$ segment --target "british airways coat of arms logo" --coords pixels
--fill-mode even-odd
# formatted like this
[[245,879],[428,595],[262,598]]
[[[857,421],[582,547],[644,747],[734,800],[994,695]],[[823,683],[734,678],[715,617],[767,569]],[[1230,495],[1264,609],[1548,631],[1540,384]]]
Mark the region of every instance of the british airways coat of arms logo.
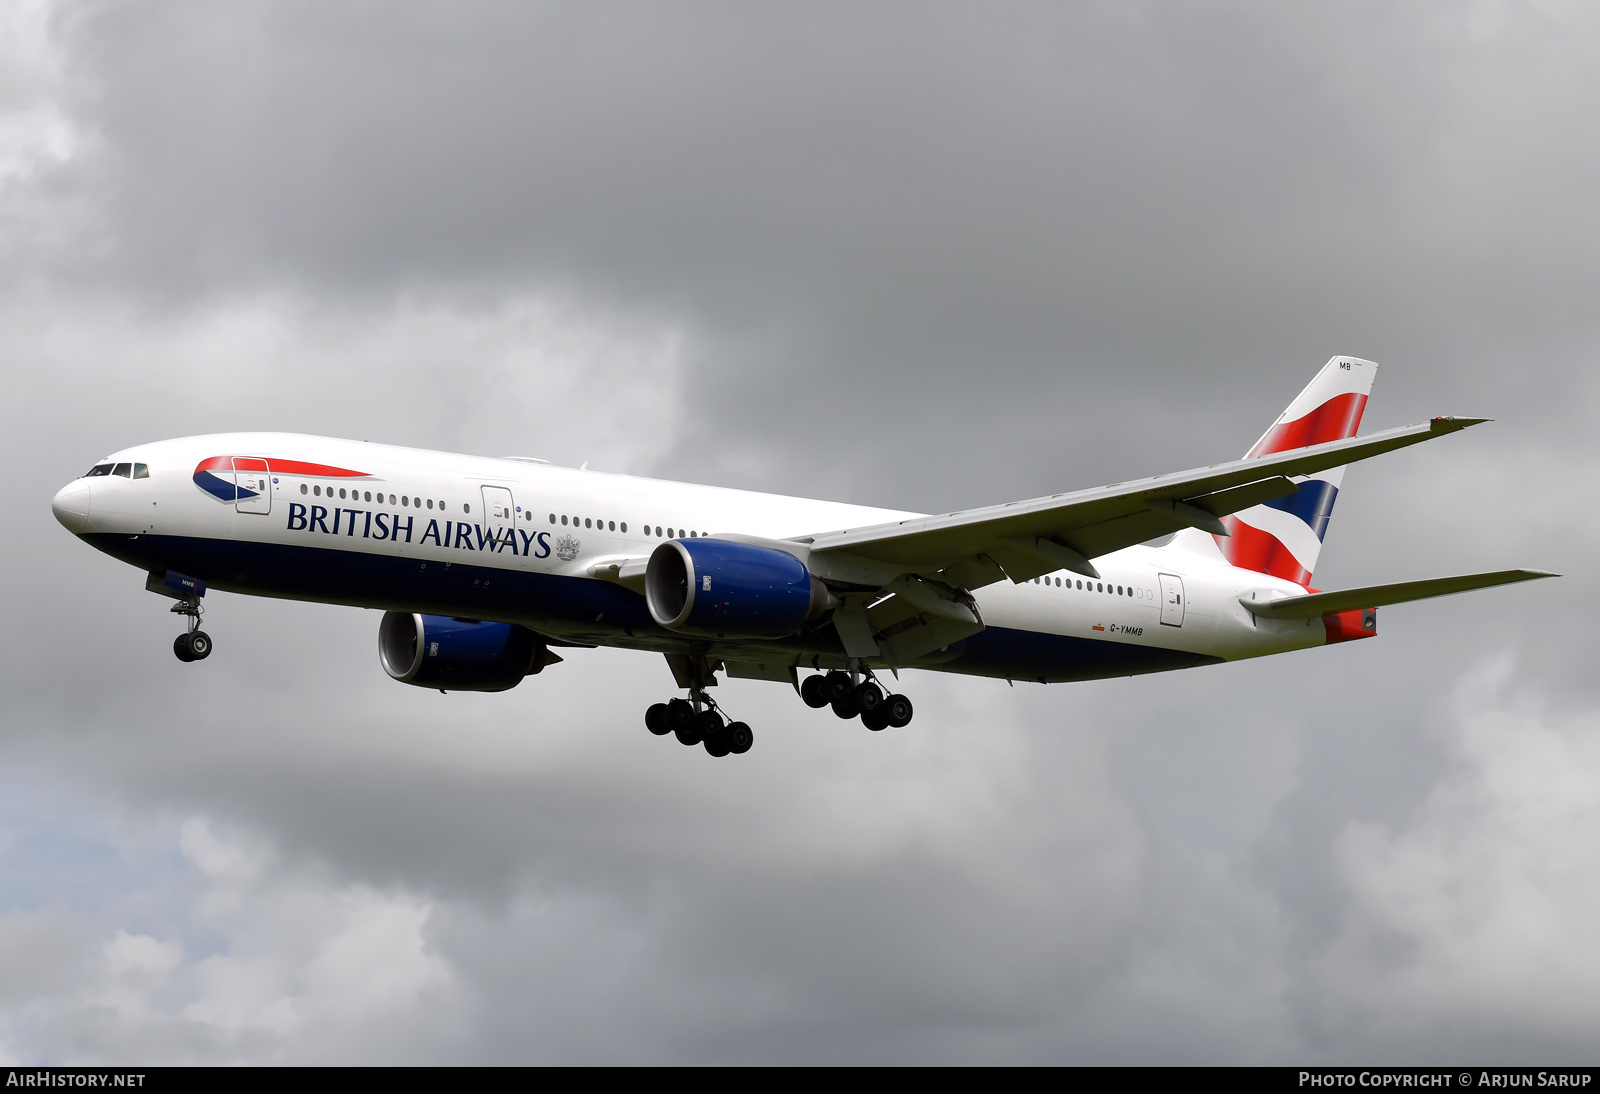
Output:
[[580,541],[568,534],[557,539],[555,543],[557,557],[563,561],[570,562],[579,555]]

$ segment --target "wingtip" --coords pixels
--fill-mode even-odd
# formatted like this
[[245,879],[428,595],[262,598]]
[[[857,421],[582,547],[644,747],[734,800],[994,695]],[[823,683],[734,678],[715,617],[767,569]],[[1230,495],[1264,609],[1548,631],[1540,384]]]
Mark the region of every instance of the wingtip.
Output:
[[1433,431],[1437,433],[1446,433],[1459,431],[1480,424],[1491,421],[1494,419],[1455,416],[1450,415],[1446,416],[1437,416],[1429,421]]

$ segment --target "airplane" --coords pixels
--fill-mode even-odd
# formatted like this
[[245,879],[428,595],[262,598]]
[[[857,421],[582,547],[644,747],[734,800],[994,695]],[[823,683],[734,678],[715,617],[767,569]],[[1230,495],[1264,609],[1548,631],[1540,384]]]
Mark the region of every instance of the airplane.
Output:
[[748,723],[728,720],[709,690],[723,676],[788,683],[807,704],[878,731],[912,722],[911,699],[884,686],[881,672],[920,669],[1019,681],[1068,682],[1182,669],[1374,637],[1378,607],[1558,574],[1521,568],[1328,592],[1310,585],[1346,465],[1463,430],[1488,419],[1447,417],[1358,437],[1377,364],[1343,355],[1330,360],[1240,461],[970,510],[931,515],[561,467],[530,457],[488,458],[281,432],[220,434],[144,443],[109,455],[55,494],[51,508],[62,526],[97,549],[146,572],[146,589],[171,599],[186,628],[172,645],[180,662],[205,661],[214,645],[200,624],[207,589],[380,609],[379,664],[393,680],[442,691],[504,691],[564,659],[555,651],[609,646],[663,654],[683,695],[648,707],[647,729],[718,757],[748,752],[754,739]]

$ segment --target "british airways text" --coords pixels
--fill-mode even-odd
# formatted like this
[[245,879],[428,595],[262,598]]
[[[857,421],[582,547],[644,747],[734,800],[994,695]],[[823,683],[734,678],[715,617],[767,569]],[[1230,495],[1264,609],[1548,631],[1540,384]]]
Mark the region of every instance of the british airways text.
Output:
[[[290,502],[287,530],[355,537],[359,528],[361,538],[412,543],[418,517],[389,512],[305,504]],[[531,533],[512,527],[486,529],[481,525],[430,518],[415,540],[419,545],[431,542],[440,547],[499,553],[509,548],[513,554],[541,559],[550,556],[549,532]]]

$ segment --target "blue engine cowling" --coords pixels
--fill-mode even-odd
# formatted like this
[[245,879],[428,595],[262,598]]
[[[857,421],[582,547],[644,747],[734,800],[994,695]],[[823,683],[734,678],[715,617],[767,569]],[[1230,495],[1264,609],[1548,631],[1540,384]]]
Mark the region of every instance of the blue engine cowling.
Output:
[[798,557],[776,548],[705,538],[663,542],[652,553],[647,566],[645,587],[648,609],[656,623],[672,630],[724,637],[781,637],[796,632],[809,620],[816,619],[837,603]]
[[517,685],[524,676],[539,672],[548,661],[556,660],[536,634],[521,626],[412,613],[388,611],[380,624],[379,644],[380,660],[386,672],[398,681],[424,687],[462,691],[504,691]]

